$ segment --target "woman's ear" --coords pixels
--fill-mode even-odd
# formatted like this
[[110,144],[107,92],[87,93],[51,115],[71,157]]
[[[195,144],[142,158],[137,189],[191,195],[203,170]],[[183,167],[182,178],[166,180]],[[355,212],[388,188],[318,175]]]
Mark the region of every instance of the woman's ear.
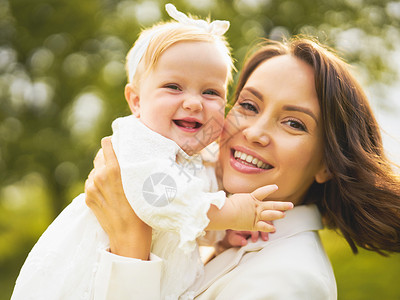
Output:
[[328,181],[332,178],[332,174],[331,173],[325,164],[326,163],[323,163],[320,170],[315,176],[315,181],[320,184],[324,183]]
[[125,87],[125,97],[131,111],[134,116],[138,118],[140,117],[140,101],[139,94],[136,87],[131,83],[128,83]]

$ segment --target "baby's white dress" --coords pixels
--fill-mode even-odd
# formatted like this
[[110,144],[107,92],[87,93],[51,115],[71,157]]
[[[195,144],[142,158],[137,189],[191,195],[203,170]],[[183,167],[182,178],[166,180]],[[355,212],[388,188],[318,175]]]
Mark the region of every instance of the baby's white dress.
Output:
[[[196,239],[202,235],[209,221],[207,213],[211,203],[220,208],[224,205],[226,194],[222,191],[218,191],[214,172],[210,172],[210,168],[205,168],[199,155],[189,156],[174,142],[149,129],[132,115],[115,120],[112,125],[113,129],[112,144],[121,168],[121,176],[125,195],[138,216],[153,228],[153,239],[151,252],[164,260],[161,282],[161,291],[162,299],[191,299],[191,291],[187,290],[202,272],[202,268]],[[73,300],[88,299],[93,293],[92,288],[101,251],[109,247],[109,240],[94,215],[85,203],[85,195],[81,194],[73,200],[44,232],[29,254],[19,274],[11,300],[45,299],[69,299]]]

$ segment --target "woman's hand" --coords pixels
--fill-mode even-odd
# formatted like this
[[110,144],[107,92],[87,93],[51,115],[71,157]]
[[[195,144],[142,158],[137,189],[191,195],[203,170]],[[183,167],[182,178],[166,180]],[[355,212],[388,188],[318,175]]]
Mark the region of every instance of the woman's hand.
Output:
[[218,254],[232,247],[239,247],[244,246],[248,244],[248,240],[251,236],[251,242],[256,242],[259,238],[260,237],[263,241],[267,241],[269,238],[269,233],[265,232],[255,231],[242,231],[230,230],[226,230],[226,233],[224,239],[222,239],[219,243],[218,241],[217,249]]
[[112,146],[110,136],[102,139],[101,143],[102,147],[97,154],[94,163],[94,168],[91,172],[85,184],[86,204],[93,212],[110,239],[110,251],[114,254],[146,260],[149,258],[151,243],[151,237],[152,229],[139,218],[135,213],[127,200],[123,190],[119,165]]

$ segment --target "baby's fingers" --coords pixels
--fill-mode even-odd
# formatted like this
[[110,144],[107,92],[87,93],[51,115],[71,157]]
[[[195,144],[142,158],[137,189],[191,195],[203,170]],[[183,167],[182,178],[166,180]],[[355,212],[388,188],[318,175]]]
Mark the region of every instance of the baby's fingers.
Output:
[[264,221],[264,222],[276,220],[283,218],[285,215],[285,211],[293,208],[293,203],[289,202],[283,202],[268,201],[264,202],[261,202],[259,208],[258,206],[258,211],[257,216],[258,220],[256,221]]
[[271,233],[275,232],[275,228],[271,223],[260,221],[258,221],[255,226],[255,230],[263,232],[271,232]]
[[294,206],[292,202],[271,201],[270,201],[265,201],[260,203],[261,210],[271,210],[284,211],[292,209]]
[[269,185],[258,188],[251,193],[249,194],[255,199],[261,201],[274,192],[278,189],[278,186],[276,185]]
[[285,214],[284,212],[276,210],[263,210],[259,215],[259,221],[267,222],[284,218]]

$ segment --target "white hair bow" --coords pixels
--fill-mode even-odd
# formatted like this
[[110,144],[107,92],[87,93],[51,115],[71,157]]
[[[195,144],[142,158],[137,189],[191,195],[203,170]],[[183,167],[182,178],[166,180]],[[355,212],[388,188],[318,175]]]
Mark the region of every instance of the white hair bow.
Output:
[[[220,36],[224,34],[228,30],[230,25],[229,21],[223,21],[217,20],[210,23],[204,20],[193,19],[189,17],[185,14],[181,12],[179,12],[173,4],[168,3],[165,6],[167,12],[172,18],[179,23],[171,23],[164,25],[172,28],[176,28],[179,24],[184,25],[188,25],[200,28],[209,33]],[[136,42],[134,47],[130,51],[127,56],[128,64],[128,78],[129,82],[132,82],[138,66],[140,61],[141,60],[149,45],[154,36],[166,29],[163,27],[150,32],[145,36],[140,37]]]
[[204,29],[207,32],[217,35],[222,35],[228,30],[230,25],[229,21],[225,21],[217,20],[210,23],[204,20],[199,20],[190,18],[185,14],[177,10],[173,4],[169,3],[165,5],[166,10],[170,17],[171,17],[180,23],[190,25]]

